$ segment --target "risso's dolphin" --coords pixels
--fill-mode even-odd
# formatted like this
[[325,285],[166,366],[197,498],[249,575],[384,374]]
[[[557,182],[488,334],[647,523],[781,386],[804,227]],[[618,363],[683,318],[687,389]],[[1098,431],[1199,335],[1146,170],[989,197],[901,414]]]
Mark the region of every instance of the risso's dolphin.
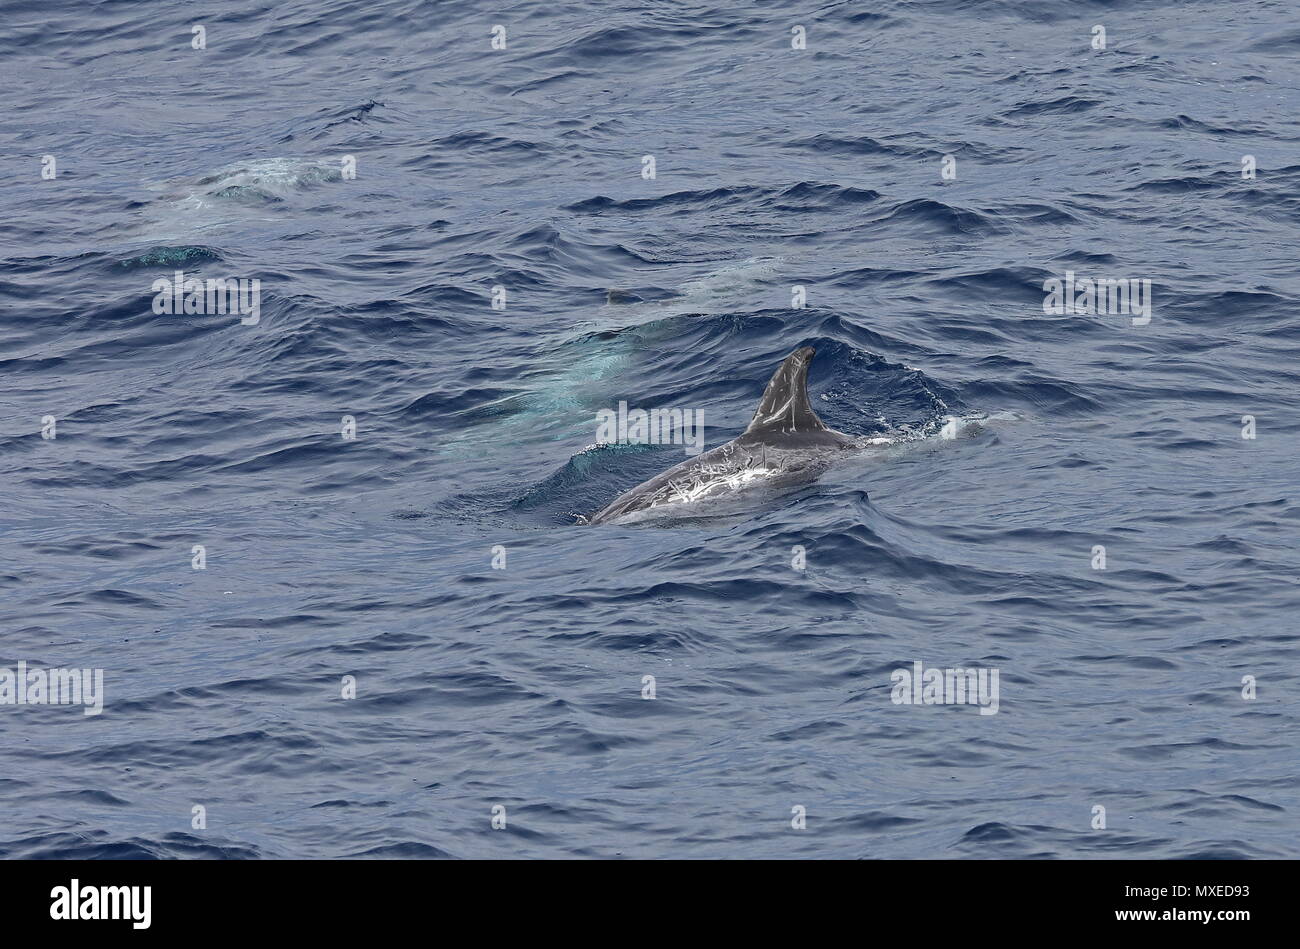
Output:
[[742,435],[719,447],[689,459],[626,492],[588,520],[587,524],[634,521],[661,514],[694,515],[697,502],[763,486],[779,488],[815,479],[844,452],[862,447],[862,441],[829,428],[814,412],[807,394],[807,372],[816,350],[802,346],[787,357],[769,381],[751,423]]

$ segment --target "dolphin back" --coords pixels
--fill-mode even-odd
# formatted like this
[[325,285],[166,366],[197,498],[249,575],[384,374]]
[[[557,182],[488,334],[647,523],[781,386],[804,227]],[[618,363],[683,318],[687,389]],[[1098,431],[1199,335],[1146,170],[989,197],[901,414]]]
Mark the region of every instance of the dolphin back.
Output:
[[597,525],[663,504],[692,501],[724,490],[741,489],[752,481],[774,485],[791,483],[817,476],[825,468],[833,451],[854,447],[855,439],[830,429],[813,411],[807,392],[807,371],[816,350],[803,346],[790,354],[772,376],[749,426],[741,436],[696,458],[688,459],[625,493],[585,522]]

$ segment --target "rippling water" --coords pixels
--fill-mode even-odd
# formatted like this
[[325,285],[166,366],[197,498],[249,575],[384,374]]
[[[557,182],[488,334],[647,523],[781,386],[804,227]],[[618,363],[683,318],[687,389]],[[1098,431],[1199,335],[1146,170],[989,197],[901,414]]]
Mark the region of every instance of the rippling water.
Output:
[[[0,664],[104,669],[104,714],[51,706],[0,706],[0,852],[10,856],[1299,857],[1296,670],[1300,159],[1300,39],[1293,3],[1013,2],[510,4],[384,2],[254,5],[5,3],[0,64],[8,99],[0,135]],[[619,403],[702,410],[709,448],[741,432],[779,360],[805,343],[818,348],[809,389],[833,428],[896,439],[804,487],[720,518],[642,527],[576,525],[623,491],[683,458],[680,446],[593,447],[596,411]],[[260,280],[260,317],[154,314],[152,283],[176,272]],[[999,670],[1000,709],[894,704],[891,673],[914,664]],[[1151,280],[1152,316],[1044,313],[1044,283],[1066,275]],[[988,417],[950,441],[937,434],[946,418]]]

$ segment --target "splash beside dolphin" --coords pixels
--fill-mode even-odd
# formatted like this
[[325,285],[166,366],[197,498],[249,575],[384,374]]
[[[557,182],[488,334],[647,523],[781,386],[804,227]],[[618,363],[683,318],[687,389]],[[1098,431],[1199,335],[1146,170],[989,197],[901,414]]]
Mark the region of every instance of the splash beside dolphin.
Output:
[[769,381],[751,423],[742,435],[719,447],[677,465],[625,493],[589,519],[588,524],[636,521],[655,513],[692,514],[699,502],[762,486],[780,488],[815,479],[843,453],[861,447],[860,440],[831,429],[814,412],[807,394],[807,372],[816,350],[802,346],[787,357]]

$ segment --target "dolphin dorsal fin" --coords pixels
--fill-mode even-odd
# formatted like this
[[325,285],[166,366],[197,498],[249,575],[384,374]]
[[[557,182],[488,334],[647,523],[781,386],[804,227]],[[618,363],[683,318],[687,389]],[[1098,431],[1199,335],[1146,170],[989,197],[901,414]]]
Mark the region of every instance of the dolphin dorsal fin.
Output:
[[816,351],[811,347],[801,347],[787,357],[771,378],[745,435],[755,435],[771,433],[819,432],[829,430],[812,408],[807,391],[807,370]]

